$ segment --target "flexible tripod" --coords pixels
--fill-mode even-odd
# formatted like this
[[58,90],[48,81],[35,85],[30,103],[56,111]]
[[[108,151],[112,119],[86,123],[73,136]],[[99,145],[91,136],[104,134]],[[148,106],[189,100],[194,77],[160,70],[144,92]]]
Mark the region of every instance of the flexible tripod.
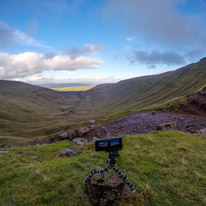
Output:
[[115,158],[118,158],[119,156],[118,151],[114,151],[116,152],[110,152],[109,155],[109,160],[107,160],[107,164],[104,169],[99,169],[101,170],[96,169],[91,172],[83,181],[84,184],[85,182],[85,184],[89,182],[93,175],[97,174],[98,173],[99,173],[104,174],[102,173],[109,171],[107,170],[112,169],[124,180],[125,184],[127,184],[132,192],[136,192],[135,188],[132,183],[128,180],[127,176],[121,172],[118,168],[115,167]]

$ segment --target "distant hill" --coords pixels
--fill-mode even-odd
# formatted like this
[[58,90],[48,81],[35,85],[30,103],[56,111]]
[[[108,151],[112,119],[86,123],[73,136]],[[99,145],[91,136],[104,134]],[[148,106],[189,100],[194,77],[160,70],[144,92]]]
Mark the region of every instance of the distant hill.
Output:
[[68,122],[69,115],[74,108],[79,104],[80,100],[79,96],[70,94],[63,92],[59,92],[41,87],[35,86],[20,82],[8,81],[1,80],[0,83],[0,141],[3,137],[8,135],[16,137],[36,137],[42,135],[51,130],[65,126],[68,126],[76,124],[75,116],[70,120]]
[[137,109],[147,106],[155,104],[161,103],[172,98],[179,97],[185,95],[191,94],[195,92],[199,89],[206,85],[206,58],[202,58],[199,62],[191,64],[176,70],[156,75],[147,76],[135,78],[130,79],[121,81],[115,84],[99,85],[83,93],[88,105],[90,105],[94,112],[99,112],[103,114],[108,115],[112,113],[124,110]]
[[78,127],[82,124],[86,123],[90,119],[102,119],[116,112],[139,109],[150,105],[162,103],[173,98],[191,94],[195,92],[206,85],[206,60],[204,58],[198,62],[188,65],[175,71],[168,72],[161,74],[128,79],[114,84],[109,84],[99,85],[87,91],[81,92],[60,92],[49,89],[20,82],[8,81],[0,80],[0,144],[15,141],[25,141],[29,138],[45,135],[47,135],[53,130],[57,131],[63,128],[72,129]]
[[82,87],[87,86],[91,86],[94,84],[89,84],[75,83],[48,83],[44,84],[40,84],[36,86],[39,86],[47,88],[58,88],[73,87]]

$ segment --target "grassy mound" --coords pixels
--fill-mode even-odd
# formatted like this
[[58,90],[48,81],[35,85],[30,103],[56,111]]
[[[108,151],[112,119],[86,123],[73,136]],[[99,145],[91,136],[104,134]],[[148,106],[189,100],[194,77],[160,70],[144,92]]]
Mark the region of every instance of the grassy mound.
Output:
[[[120,159],[117,160],[117,167],[125,173],[133,183],[139,193],[136,198],[130,200],[130,205],[204,205],[206,204],[206,177],[205,173],[206,169],[206,137],[200,136],[174,131],[167,132],[155,132],[144,135],[128,136],[123,136],[123,149],[120,153]],[[107,159],[107,154],[102,152],[94,152],[94,144],[92,143],[84,148],[76,155],[65,158],[58,157],[61,150],[75,144],[67,141],[52,144],[32,147],[13,148],[9,149],[10,154],[0,154],[0,205],[13,205],[18,206],[27,205],[32,206],[36,205],[40,206],[47,205],[69,205],[73,206],[80,205],[90,205],[86,192],[85,185],[81,182],[87,174],[94,168],[98,169],[104,167]],[[123,204],[129,205],[127,202]]]

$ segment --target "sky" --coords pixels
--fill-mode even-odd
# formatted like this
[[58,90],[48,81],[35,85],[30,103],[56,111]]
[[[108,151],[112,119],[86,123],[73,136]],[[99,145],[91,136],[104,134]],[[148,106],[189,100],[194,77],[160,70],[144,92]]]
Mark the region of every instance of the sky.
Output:
[[140,76],[151,75],[173,70],[197,61],[206,56],[206,0],[94,0],[0,0],[0,79],[5,80],[13,80],[22,81],[34,84],[55,83],[89,83],[96,84],[117,82],[121,80]]

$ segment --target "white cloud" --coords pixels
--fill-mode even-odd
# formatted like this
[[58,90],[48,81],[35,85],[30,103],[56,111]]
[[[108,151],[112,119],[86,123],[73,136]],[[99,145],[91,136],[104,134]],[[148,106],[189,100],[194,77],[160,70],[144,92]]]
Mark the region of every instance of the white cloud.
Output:
[[7,25],[0,23],[0,48],[3,47],[5,47],[17,44],[22,45],[32,46],[46,48],[52,48],[48,46],[41,43],[40,43],[31,37],[29,36],[25,33],[15,29],[9,28]]
[[68,71],[82,69],[95,69],[99,67],[99,65],[103,63],[100,59],[96,58],[81,56],[79,56],[74,59],[69,55],[58,55],[60,54],[52,55],[48,55],[40,53],[32,52],[26,52],[18,54],[12,54],[4,53],[0,52],[0,77],[1,79],[5,79],[22,78],[27,76],[41,73],[41,72],[50,70],[57,71],[61,71],[66,70]]
[[137,38],[132,36],[131,37],[127,37],[126,40],[129,41],[133,41]]
[[104,50],[105,49],[103,45],[97,44],[96,45],[87,43],[81,48],[77,47],[73,47],[65,50],[65,53],[71,55],[72,58],[75,58],[81,55],[88,54],[95,54],[99,52]]

